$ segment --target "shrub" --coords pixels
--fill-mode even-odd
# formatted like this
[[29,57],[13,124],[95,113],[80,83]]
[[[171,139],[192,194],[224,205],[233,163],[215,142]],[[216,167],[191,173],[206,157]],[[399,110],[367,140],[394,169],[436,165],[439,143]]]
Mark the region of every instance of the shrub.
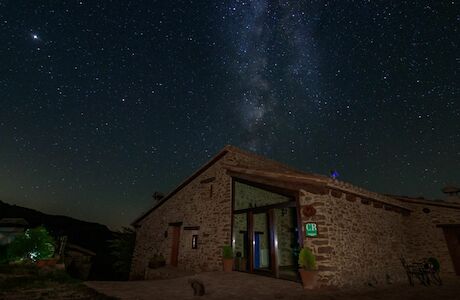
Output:
[[54,254],[54,241],[47,231],[44,227],[41,226],[33,229],[28,229],[23,233],[15,237],[15,239],[8,245],[7,252],[7,257],[9,261],[21,261],[28,260],[35,261],[41,259],[51,258]]
[[438,272],[440,269],[440,265],[439,261],[435,258],[433,257],[429,257],[427,261],[432,265],[434,270]]
[[300,266],[301,267],[306,270],[314,270],[316,267],[316,259],[312,252],[309,248],[302,248],[300,251],[299,255],[298,262]]
[[222,247],[223,251],[223,259],[232,259],[233,257],[233,251],[231,246],[230,245],[226,245]]
[[115,239],[109,241],[109,247],[111,251],[110,253],[114,260],[113,269],[122,277],[126,279],[128,278],[131,266],[132,259],[135,243],[136,234],[134,230],[127,227],[123,227],[121,231],[114,233]]

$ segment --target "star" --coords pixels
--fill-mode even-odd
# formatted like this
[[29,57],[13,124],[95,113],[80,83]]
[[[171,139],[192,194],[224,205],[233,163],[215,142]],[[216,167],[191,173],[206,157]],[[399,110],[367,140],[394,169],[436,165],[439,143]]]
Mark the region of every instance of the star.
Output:
[[35,40],[38,40],[39,38],[40,37],[36,34],[32,34],[32,38]]

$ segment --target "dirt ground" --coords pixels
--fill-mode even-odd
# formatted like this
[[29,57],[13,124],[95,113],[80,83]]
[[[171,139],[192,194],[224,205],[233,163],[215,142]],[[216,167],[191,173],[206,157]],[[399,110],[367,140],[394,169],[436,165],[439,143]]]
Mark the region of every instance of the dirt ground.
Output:
[[[208,273],[201,273],[193,277],[200,279],[205,285],[205,294],[201,299],[275,299],[342,300],[381,300],[386,299],[423,300],[434,299],[438,300],[451,299],[460,300],[460,278],[444,279],[444,286],[426,286],[418,285],[412,287],[407,284],[391,285],[380,288],[365,287],[360,290],[336,290],[304,291],[299,283],[237,272],[226,273],[222,272],[210,272]],[[124,300],[191,299],[196,299],[201,297],[194,297],[192,288],[187,282],[190,277],[186,277],[163,280],[116,282],[86,282],[85,284],[101,293]]]
[[99,293],[82,284],[81,282],[70,277],[62,270],[44,272],[33,265],[21,265],[13,266],[7,265],[5,266],[0,266],[0,300],[53,300],[57,299],[64,300],[66,299],[71,300],[77,299],[82,300],[106,300],[115,299]]

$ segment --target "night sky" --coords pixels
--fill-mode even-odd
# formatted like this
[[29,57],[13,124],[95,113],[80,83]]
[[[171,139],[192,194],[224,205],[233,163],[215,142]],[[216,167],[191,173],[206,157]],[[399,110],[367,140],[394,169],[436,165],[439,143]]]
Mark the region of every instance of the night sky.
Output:
[[325,174],[336,168],[341,179],[377,192],[443,198],[440,189],[447,184],[460,185],[460,10],[457,1],[152,1],[48,1],[0,0],[0,199],[10,203],[106,224],[115,227],[128,224],[152,205],[153,191],[168,192],[228,143],[251,150],[302,170]]

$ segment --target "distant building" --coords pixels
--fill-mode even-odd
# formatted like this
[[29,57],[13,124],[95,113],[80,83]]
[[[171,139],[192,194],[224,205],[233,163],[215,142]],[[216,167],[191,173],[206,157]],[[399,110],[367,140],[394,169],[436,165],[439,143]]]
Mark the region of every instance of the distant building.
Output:
[[326,176],[302,172],[266,158],[244,151],[232,146],[228,146],[163,198],[152,208],[133,222],[136,232],[136,242],[131,272],[131,279],[143,278],[152,256],[162,254],[170,265],[186,270],[199,271],[213,271],[222,269],[222,246],[231,245],[235,255],[234,270],[286,279],[297,280],[297,257],[300,246],[311,248],[317,259],[319,282],[321,286],[362,286],[369,282],[382,284],[408,281],[400,261],[401,256],[410,262],[433,256],[441,263],[441,276],[460,276],[460,204],[452,202],[430,201],[422,199],[378,194]]
[[451,186],[447,186],[442,189],[442,191],[447,197],[447,201],[455,203],[460,204],[460,188]]
[[64,260],[67,272],[72,276],[84,280],[88,279],[91,270],[93,257],[97,254],[85,248],[72,244],[68,243],[66,244]]
[[12,242],[16,236],[24,232],[28,225],[27,221],[25,219],[21,218],[4,218],[0,220],[0,245],[4,245],[8,244]]

